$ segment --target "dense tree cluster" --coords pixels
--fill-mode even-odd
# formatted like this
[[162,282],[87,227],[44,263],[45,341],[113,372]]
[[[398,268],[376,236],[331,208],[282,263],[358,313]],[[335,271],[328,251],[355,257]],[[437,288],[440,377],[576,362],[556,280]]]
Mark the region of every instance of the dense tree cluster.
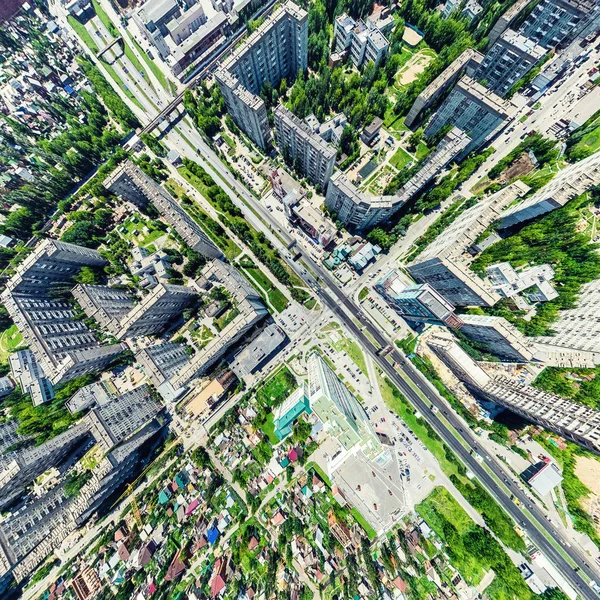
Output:
[[202,81],[200,93],[196,96],[189,88],[184,94],[184,106],[188,113],[194,117],[197,127],[209,137],[213,137],[220,129],[221,125],[220,119],[225,110],[224,100],[217,85],[214,85],[209,89],[204,81]]
[[535,315],[529,320],[523,320],[522,312],[513,310],[506,300],[501,301],[493,307],[485,309],[487,313],[505,317],[528,336],[552,335],[551,325],[559,316],[559,310],[574,308],[582,285],[600,277],[600,257],[597,252],[598,244],[590,244],[589,237],[584,233],[578,232],[578,224],[580,220],[580,211],[591,203],[600,201],[600,189],[593,188],[589,198],[586,194],[569,202],[564,206],[545,215],[522,228],[519,232],[512,235],[487,248],[472,264],[472,269],[483,274],[488,265],[506,261],[517,267],[528,264],[537,264],[550,263],[555,272],[554,283],[559,294],[555,300],[539,304]]

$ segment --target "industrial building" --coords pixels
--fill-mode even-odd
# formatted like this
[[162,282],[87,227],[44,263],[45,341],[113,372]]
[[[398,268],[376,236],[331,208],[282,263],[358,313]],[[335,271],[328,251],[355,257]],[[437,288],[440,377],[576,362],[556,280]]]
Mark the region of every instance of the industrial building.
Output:
[[464,76],[458,82],[445,101],[432,118],[425,130],[424,135],[429,139],[448,124],[468,134],[470,142],[456,158],[460,160],[485,145],[493,134],[508,118],[515,108],[509,103],[468,76]]
[[212,258],[222,257],[222,253],[214,244],[203,230],[166,190],[154,181],[130,161],[126,161],[104,180],[103,186],[110,191],[137,206],[142,207],[150,203],[157,209],[163,219],[178,233],[188,246],[207,257]]
[[274,111],[276,139],[280,154],[294,164],[294,168],[302,175],[306,177],[314,184],[325,190],[333,171],[337,154],[335,148],[327,143],[322,137],[312,132],[309,126],[280,104]]
[[271,137],[265,103],[259,96],[263,83],[267,81],[276,87],[284,77],[289,82],[294,80],[298,72],[307,69],[308,12],[289,1],[280,7],[254,32],[245,41],[216,71],[215,77],[225,101],[228,112],[239,127],[260,147],[264,149],[270,145]]

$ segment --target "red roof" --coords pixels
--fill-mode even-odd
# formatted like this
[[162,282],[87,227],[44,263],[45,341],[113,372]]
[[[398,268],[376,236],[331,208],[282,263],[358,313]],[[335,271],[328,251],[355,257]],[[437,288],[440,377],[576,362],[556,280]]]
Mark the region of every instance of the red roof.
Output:
[[293,447],[289,452],[287,456],[290,461],[291,462],[295,462],[298,458],[298,454],[297,452]]
[[154,593],[157,589],[157,587],[154,582],[151,582],[149,586],[147,591],[150,595]]
[[249,550],[251,551],[255,549],[259,544],[258,540],[253,536],[250,541],[248,547]]
[[199,500],[195,498],[188,506],[185,511],[186,516],[188,516],[193,513],[195,509],[199,506]]
[[397,589],[402,593],[405,593],[407,586],[406,582],[398,576],[392,582]]
[[220,594],[220,592],[224,590],[226,586],[226,583],[220,575],[218,575],[211,581],[211,596],[214,598]]

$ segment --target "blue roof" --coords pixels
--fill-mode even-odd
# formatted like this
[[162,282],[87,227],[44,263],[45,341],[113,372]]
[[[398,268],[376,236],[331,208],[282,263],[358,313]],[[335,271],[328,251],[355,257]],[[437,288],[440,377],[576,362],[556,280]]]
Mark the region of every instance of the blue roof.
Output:
[[219,531],[216,526],[214,526],[209,529],[208,529],[206,533],[206,537],[208,541],[211,545],[215,544],[220,534]]

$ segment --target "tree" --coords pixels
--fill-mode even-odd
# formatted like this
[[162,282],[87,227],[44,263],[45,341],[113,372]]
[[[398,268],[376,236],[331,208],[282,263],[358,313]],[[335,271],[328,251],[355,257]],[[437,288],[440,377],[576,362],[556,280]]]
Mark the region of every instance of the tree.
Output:
[[84,284],[97,285],[103,283],[103,277],[101,272],[91,267],[87,266],[83,266],[78,274],[74,278],[75,282],[80,284]]
[[300,444],[304,444],[310,436],[312,429],[312,424],[305,420],[301,419],[294,425],[293,430],[292,438],[295,443]]

